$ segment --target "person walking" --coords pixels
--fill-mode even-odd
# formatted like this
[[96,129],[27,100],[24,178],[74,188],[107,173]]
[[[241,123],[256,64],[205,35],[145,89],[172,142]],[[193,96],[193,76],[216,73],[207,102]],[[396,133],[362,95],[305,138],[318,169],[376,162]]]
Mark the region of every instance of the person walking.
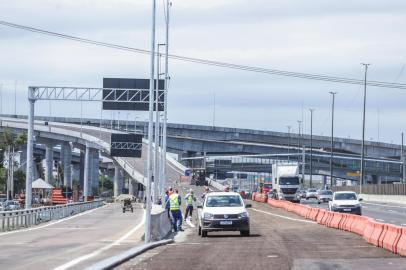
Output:
[[190,219],[192,218],[193,210],[193,202],[197,200],[196,199],[194,195],[194,193],[192,189],[190,189],[190,192],[185,196],[186,206],[185,214],[184,218],[185,222],[187,218],[189,213],[190,213]]
[[168,219],[171,219],[170,212],[170,204],[169,197],[170,197],[168,189],[167,191],[166,189],[165,194],[164,200],[165,208],[167,212]]
[[201,197],[204,201],[206,195],[206,193],[207,195],[210,191],[208,186],[205,186],[204,191]]
[[170,209],[172,216],[172,223],[174,232],[181,231],[183,231],[182,227],[182,214],[180,208],[181,200],[179,195],[176,190],[173,194],[169,196]]

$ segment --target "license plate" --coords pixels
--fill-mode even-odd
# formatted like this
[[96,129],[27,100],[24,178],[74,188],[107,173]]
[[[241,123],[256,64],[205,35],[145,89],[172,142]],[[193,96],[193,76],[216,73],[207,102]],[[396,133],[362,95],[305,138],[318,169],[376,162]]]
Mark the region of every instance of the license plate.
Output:
[[220,221],[220,225],[232,225],[232,221]]
[[342,211],[351,212],[351,209],[345,208],[346,209],[342,209],[344,210]]

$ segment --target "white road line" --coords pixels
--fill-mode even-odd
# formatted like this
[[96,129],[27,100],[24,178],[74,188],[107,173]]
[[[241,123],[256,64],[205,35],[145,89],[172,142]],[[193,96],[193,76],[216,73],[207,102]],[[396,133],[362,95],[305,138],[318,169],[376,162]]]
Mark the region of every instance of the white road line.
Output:
[[285,216],[272,213],[256,209],[252,208],[251,208],[252,210],[266,214],[273,216],[274,216],[290,220],[295,221],[306,223],[311,223],[315,224],[316,222],[308,220],[297,219]]
[[363,206],[364,204],[371,205],[380,206],[394,208],[399,208],[406,209],[406,206],[389,205],[383,204],[374,203],[370,203],[362,202]]
[[406,224],[401,224],[402,226],[406,226]]
[[385,221],[382,219],[376,219],[376,221],[383,222]]
[[53,269],[56,270],[64,270],[76,265],[81,262],[89,259],[98,255],[114,246],[118,245],[134,233],[144,225],[145,221],[145,210],[143,210],[143,217],[140,223],[135,227],[129,231],[124,235],[123,236],[112,243],[105,246],[91,253],[77,258],[62,265],[55,268]]
[[58,220],[57,221],[48,223],[43,225],[30,228],[18,230],[7,232],[0,233],[0,237],[3,236],[16,233],[20,233],[30,231],[32,231],[48,227],[59,223],[64,222],[71,219],[85,215],[91,213],[96,210],[101,209],[109,205],[104,205],[104,206],[90,210],[74,215],[69,217]]

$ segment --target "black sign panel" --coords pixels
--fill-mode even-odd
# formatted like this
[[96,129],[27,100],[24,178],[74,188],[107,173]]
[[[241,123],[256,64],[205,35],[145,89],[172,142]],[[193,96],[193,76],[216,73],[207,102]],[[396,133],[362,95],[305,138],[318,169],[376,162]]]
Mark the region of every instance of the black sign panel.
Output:
[[111,156],[120,157],[141,157],[142,149],[142,135],[136,134],[111,134],[111,147],[110,154]]
[[[149,111],[149,93],[150,79],[137,79],[115,78],[103,78],[103,88],[109,88],[113,90],[105,89],[103,91],[103,110],[128,110]],[[164,111],[164,90],[165,80],[159,80],[158,85],[158,111]],[[154,80],[154,88],[155,89],[157,80]],[[154,101],[156,95],[156,91],[154,91]],[[154,103],[154,111],[156,111],[155,101]],[[118,89],[127,89],[125,90],[116,90]],[[133,90],[127,90],[129,89],[135,89]]]

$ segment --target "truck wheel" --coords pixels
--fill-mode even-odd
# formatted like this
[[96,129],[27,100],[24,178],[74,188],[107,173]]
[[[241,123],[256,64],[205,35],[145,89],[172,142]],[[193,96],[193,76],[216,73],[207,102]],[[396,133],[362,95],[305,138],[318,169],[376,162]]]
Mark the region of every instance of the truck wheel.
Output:
[[123,208],[123,213],[125,213],[125,208]]
[[201,237],[204,237],[202,238],[207,237],[208,233],[207,231],[203,230],[201,230]]
[[319,202],[318,200],[318,204],[321,204],[320,200]]
[[133,208],[131,208],[131,212],[133,213]]
[[199,237],[202,233],[201,227],[199,225],[198,232]]

